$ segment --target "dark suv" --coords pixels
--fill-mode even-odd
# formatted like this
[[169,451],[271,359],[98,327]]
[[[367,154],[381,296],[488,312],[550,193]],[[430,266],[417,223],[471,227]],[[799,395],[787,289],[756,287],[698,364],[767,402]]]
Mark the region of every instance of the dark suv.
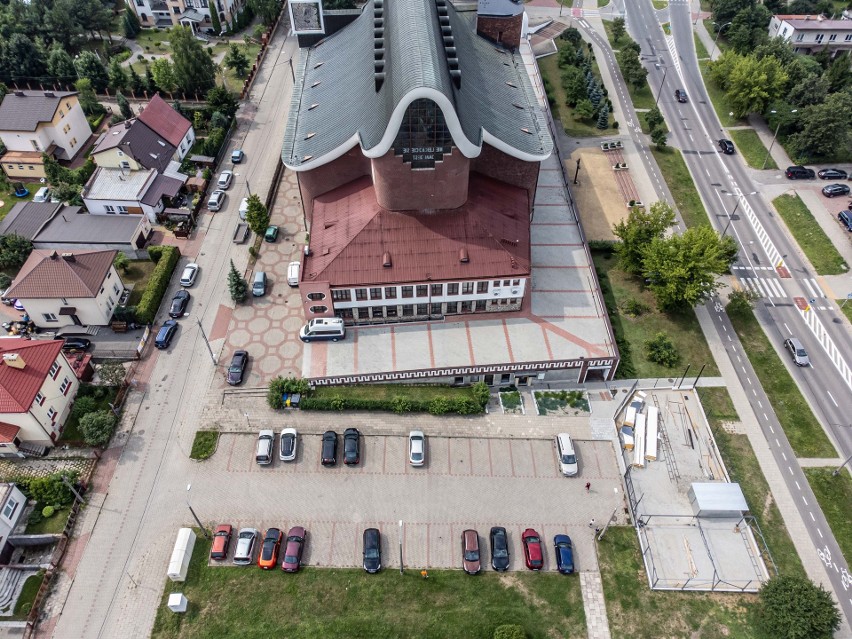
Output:
[[687,103],[688,99],[687,95],[684,90],[679,89],[675,89],[675,95],[677,102],[682,103]]
[[360,460],[360,432],[355,428],[347,428],[344,432],[344,465],[357,465]]
[[843,210],[838,213],[838,218],[841,224],[845,226],[848,231],[852,232],[852,210]]
[[333,466],[336,464],[337,444],[337,433],[334,431],[326,431],[322,437],[321,463],[325,466]]
[[813,169],[810,169],[800,165],[795,166],[791,166],[786,169],[785,174],[787,178],[792,180],[799,179],[815,179],[815,173]]
[[845,196],[850,194],[850,186],[843,184],[831,184],[823,187],[822,192],[824,196],[829,197],[841,196]]
[[734,154],[735,151],[734,146],[732,141],[728,139],[720,139],[718,142],[720,148],[724,154]]

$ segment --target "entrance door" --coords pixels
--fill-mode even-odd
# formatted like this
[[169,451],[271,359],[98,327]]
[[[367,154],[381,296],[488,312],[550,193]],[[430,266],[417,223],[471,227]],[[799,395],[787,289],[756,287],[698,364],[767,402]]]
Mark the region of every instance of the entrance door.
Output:
[[484,383],[489,386],[493,386],[494,384],[494,375],[492,374],[486,374],[484,377]]

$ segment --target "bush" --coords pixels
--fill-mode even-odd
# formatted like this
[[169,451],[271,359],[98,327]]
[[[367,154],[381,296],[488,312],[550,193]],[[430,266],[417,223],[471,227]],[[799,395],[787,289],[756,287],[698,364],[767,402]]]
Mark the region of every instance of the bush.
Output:
[[412,405],[411,401],[404,397],[400,396],[395,396],[397,397],[392,398],[391,403],[393,412],[399,414],[410,412]]
[[79,419],[86,414],[97,411],[98,403],[94,397],[88,396],[77,397],[71,411],[71,415]]
[[42,517],[46,519],[52,517],[55,513],[55,508],[52,506],[48,505],[43,508],[41,512],[42,516]]
[[667,367],[673,367],[678,363],[680,356],[676,348],[673,343],[665,333],[659,332],[652,339],[645,341],[646,355],[649,360]]
[[623,310],[625,314],[631,317],[638,317],[650,311],[650,307],[646,304],[638,300],[632,298],[623,303]]
[[493,639],[526,639],[527,635],[522,626],[513,624],[505,624],[497,627],[494,632]]
[[84,415],[79,421],[79,428],[86,443],[91,446],[105,446],[109,441],[117,424],[117,418],[110,410],[103,410]]
[[483,382],[476,382],[472,387],[473,394],[476,399],[483,408],[485,407],[490,399],[490,388]]
[[285,378],[279,376],[270,381],[267,396],[267,402],[270,407],[274,409],[280,409],[284,407],[282,399],[283,393],[300,393],[303,397],[303,402],[309,390],[309,385],[307,380],[293,377]]
[[172,246],[153,246],[148,249],[149,256],[156,265],[152,273],[146,288],[139,303],[136,308],[136,316],[139,322],[149,324],[153,322],[180,256],[179,248]]
[[67,505],[74,501],[73,491],[62,481],[63,474],[67,480],[72,485],[76,482],[78,474],[75,470],[64,473],[55,473],[48,476],[15,481],[19,488],[31,499],[43,504]]

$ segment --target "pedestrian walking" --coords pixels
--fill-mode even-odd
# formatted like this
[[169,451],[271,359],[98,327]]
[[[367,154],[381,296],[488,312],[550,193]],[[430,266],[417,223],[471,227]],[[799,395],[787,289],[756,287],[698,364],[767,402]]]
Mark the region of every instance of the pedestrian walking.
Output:
[[422,569],[420,573],[421,575],[424,579],[428,579],[428,572],[426,569]]
[[592,518],[589,523],[588,525],[591,529],[592,528],[595,526],[595,520],[596,519]]
[[600,533],[601,528],[596,526],[595,529],[595,537],[597,538]]
[[590,482],[586,482],[585,487],[586,492],[589,493],[590,491],[590,486],[591,486]]

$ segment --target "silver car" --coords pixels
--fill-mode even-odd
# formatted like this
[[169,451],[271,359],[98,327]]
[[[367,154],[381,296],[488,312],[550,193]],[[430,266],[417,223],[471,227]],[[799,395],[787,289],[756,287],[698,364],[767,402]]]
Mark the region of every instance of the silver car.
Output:
[[793,337],[785,340],[784,344],[786,348],[790,353],[796,366],[805,367],[810,365],[808,354],[801,343],[797,338]]
[[254,555],[256,543],[259,533],[257,529],[251,528],[244,528],[239,530],[233,561],[237,565],[250,565],[254,560]]
[[226,195],[224,190],[218,189],[212,192],[208,200],[207,207],[209,211],[215,212],[220,210],[224,202]]
[[182,273],[180,280],[181,287],[191,287],[195,282],[199,269],[199,265],[195,263],[191,263],[186,265]]
[[217,188],[223,190],[227,190],[230,186],[232,182],[233,178],[233,172],[229,170],[224,170],[220,175],[217,182]]
[[410,431],[409,438],[409,461],[412,466],[422,466],[425,462],[425,437],[423,432],[418,430]]

